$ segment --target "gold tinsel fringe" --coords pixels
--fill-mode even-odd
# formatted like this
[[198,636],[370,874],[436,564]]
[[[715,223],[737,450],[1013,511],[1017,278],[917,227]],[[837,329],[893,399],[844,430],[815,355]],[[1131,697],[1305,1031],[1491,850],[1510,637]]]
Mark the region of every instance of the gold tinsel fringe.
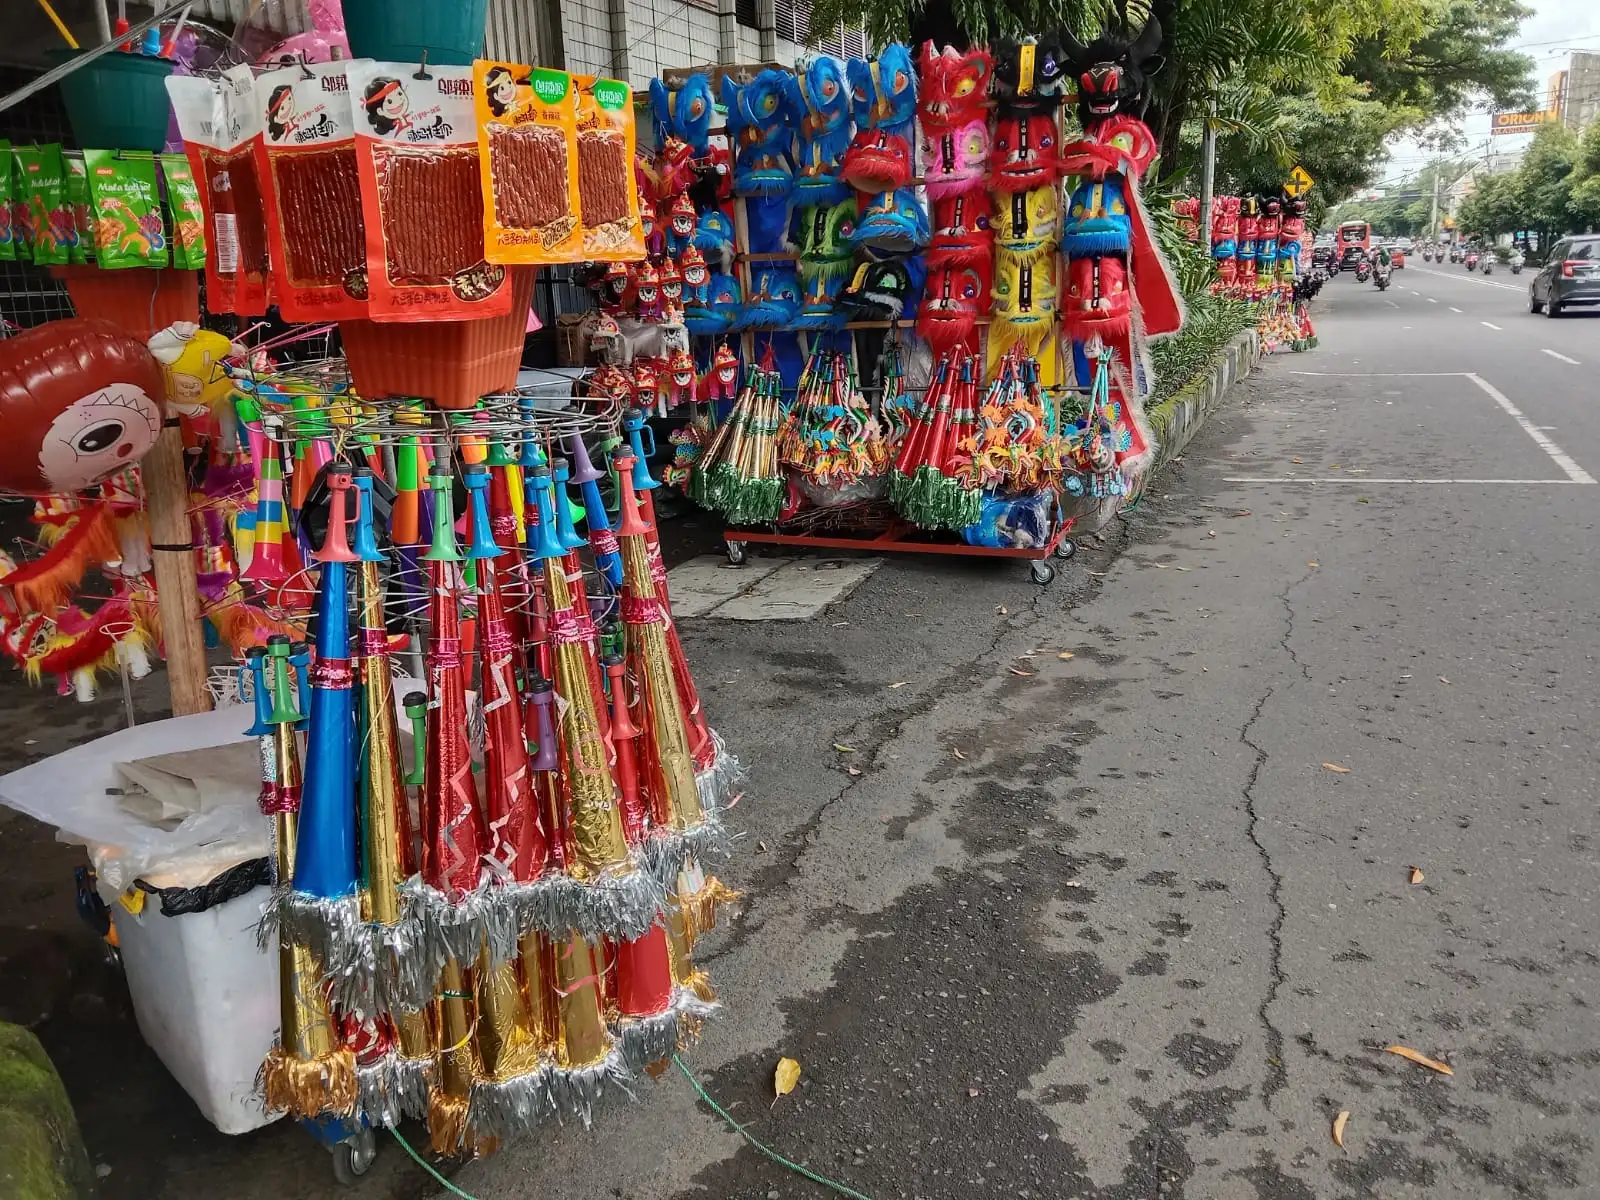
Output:
[[496,1140],[475,1135],[469,1128],[470,1098],[450,1095],[436,1086],[429,1092],[427,1120],[430,1138],[430,1147],[436,1155],[453,1157],[460,1156],[475,1157],[490,1154],[497,1148]]
[[703,970],[695,969],[692,973],[678,981],[678,986],[689,989],[702,1001],[708,1004],[717,1004],[717,998],[708,973]]
[[683,916],[686,940],[691,947],[701,935],[715,928],[718,906],[737,903],[743,894],[731,888],[712,875],[699,890],[689,895],[680,895],[677,904]]
[[264,1061],[262,1083],[267,1110],[286,1111],[294,1116],[312,1118],[324,1113],[347,1116],[355,1111],[358,1095],[358,1086],[354,1054],[348,1049],[334,1050],[311,1059],[292,1058],[275,1046]]

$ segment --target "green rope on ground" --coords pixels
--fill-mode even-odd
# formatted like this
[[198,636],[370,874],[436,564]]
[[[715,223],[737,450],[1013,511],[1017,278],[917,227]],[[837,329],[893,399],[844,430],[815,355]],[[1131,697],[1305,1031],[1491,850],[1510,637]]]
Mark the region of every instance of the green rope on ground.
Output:
[[[801,1165],[787,1159],[757,1139],[713,1099],[678,1055],[674,1053],[672,1061],[689,1081],[701,1099],[734,1130],[759,1152],[774,1162],[851,1200],[872,1200],[868,1196],[847,1186],[820,1175]],[[401,1134],[398,1129],[391,1127],[390,1132],[408,1155],[437,1183],[461,1200],[477,1200],[477,1198],[454,1185],[434,1168]]]
[[478,1200],[454,1185],[443,1176],[410,1145],[397,1129],[391,1127],[390,1131],[408,1155],[422,1167],[434,1180],[448,1191],[462,1200]]
[[711,1097],[678,1055],[674,1054],[672,1061],[690,1082],[702,1099],[755,1149],[774,1162],[851,1200],[871,1200],[871,1198],[845,1185],[829,1179],[785,1158],[758,1140]]

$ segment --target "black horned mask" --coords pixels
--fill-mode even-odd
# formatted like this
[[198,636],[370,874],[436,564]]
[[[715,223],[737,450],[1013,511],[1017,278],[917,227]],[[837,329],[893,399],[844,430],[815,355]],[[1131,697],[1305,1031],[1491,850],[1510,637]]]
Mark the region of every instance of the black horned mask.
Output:
[[1142,118],[1148,103],[1148,77],[1163,64],[1158,52],[1164,33],[1157,15],[1153,10],[1142,28],[1136,32],[1128,26],[1109,28],[1088,45],[1079,44],[1069,33],[1062,36],[1066,52],[1077,75],[1079,121],[1084,127],[1120,115]]

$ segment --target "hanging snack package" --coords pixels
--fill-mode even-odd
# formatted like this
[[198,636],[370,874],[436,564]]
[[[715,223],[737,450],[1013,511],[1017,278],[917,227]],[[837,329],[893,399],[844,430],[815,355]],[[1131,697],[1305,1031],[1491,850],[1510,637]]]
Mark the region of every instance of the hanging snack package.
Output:
[[253,316],[265,315],[269,300],[268,253],[262,190],[256,154],[263,125],[255,97],[254,76],[247,64],[226,71],[217,79],[172,75],[166,81],[193,178],[199,187],[202,212],[209,215],[206,263],[206,305],[209,312]]
[[206,261],[205,216],[198,185],[189,162],[184,155],[162,154],[159,159],[165,183],[172,238],[172,265],[178,269],[197,270],[204,268]]
[[102,150],[88,150],[84,152],[90,197],[96,264],[103,269],[169,266],[169,257],[164,222],[157,189],[155,161],[149,152]]
[[367,316],[366,246],[346,61],[288,67],[261,75],[256,81],[256,96],[264,127],[258,155],[270,248],[275,300],[285,321],[300,322],[358,319]]
[[0,260],[15,260],[19,255],[13,232],[12,209],[14,194],[11,144],[8,140],[0,139]]
[[33,262],[39,265],[67,265],[70,259],[71,216],[66,204],[64,163],[59,143],[35,146],[13,147],[13,158],[18,172],[17,189],[26,211],[26,232]]
[[577,99],[577,161],[580,211],[584,259],[592,261],[638,261],[645,257],[644,236],[633,169],[636,138],[636,125],[631,86],[619,81],[588,76],[573,76]]
[[66,201],[73,220],[72,239],[69,246],[69,263],[77,265],[87,265],[93,260],[93,224],[86,163],[83,154],[78,152],[64,152]]
[[505,267],[485,261],[483,199],[473,102],[471,65],[421,68],[417,65],[356,59],[347,64],[365,231],[370,319],[395,322],[503,316],[510,311],[512,290]]
[[481,59],[474,63],[474,95],[478,143],[486,168],[481,174],[487,259],[502,264],[576,263],[586,258],[579,216],[575,91],[572,77],[565,72]]

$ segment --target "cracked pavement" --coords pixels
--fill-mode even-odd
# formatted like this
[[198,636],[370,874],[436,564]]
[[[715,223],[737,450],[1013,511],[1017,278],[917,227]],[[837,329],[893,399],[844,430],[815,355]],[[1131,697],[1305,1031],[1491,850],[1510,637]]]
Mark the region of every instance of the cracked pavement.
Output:
[[[750,795],[731,818],[746,833],[726,874],[746,901],[700,948],[727,1008],[684,1059],[717,1102],[776,1151],[873,1199],[1330,1200],[1403,1196],[1536,1200],[1600,1196],[1594,1140],[1600,1105],[1596,867],[1595,531],[1600,487],[1381,484],[1380,477],[1559,480],[1557,464],[1487,395],[1461,377],[1366,373],[1478,371],[1586,468],[1600,472],[1600,427],[1579,373],[1531,350],[1547,323],[1517,323],[1513,293],[1405,271],[1390,298],[1339,279],[1320,303],[1321,350],[1272,360],[1240,387],[1143,503],[1040,590],[1019,565],[894,558],[849,598],[808,623],[682,622],[706,710],[752,770]],[[480,1200],[549,1195],[581,1200],[793,1200],[830,1193],[756,1153],[672,1071],[582,1128],[551,1129],[453,1173],[452,1183]],[[230,1141],[186,1128],[154,1166],[118,1168],[105,1183],[109,1197],[332,1196],[320,1151],[292,1128]],[[364,1190],[393,1198],[443,1195],[390,1147]],[[780,1053],[803,1064],[799,1089],[773,1103],[771,1074]],[[1382,1052],[1398,1042],[1453,1065],[1448,1078]],[[1372,483],[1232,483],[1294,474]],[[1498,340],[1467,336],[1489,314],[1507,326]],[[1346,1147],[1334,1146],[1329,1127],[1347,1109]]]

